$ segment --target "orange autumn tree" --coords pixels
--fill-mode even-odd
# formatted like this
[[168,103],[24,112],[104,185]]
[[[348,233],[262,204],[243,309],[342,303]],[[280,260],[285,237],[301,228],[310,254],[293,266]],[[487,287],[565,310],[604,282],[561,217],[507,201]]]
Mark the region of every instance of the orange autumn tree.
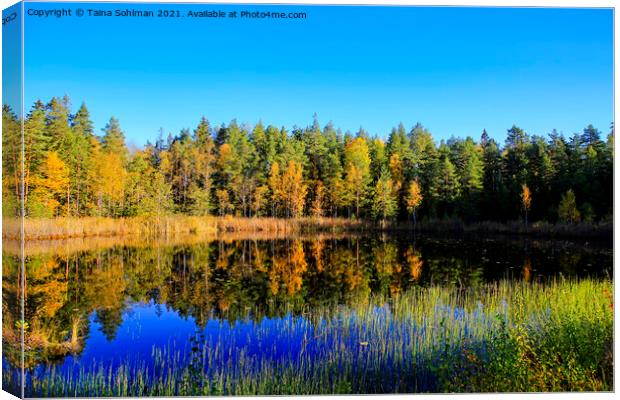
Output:
[[409,213],[412,214],[414,221],[414,229],[416,222],[416,212],[421,203],[423,199],[421,188],[418,182],[415,180],[409,184],[407,191],[406,200],[406,206]]
[[409,266],[409,270],[411,278],[415,281],[419,281],[422,272],[423,266],[423,261],[421,257],[421,253],[414,248],[413,246],[409,246],[405,253],[405,257],[407,265]]
[[527,227],[528,221],[528,212],[531,207],[532,198],[531,196],[531,192],[529,188],[526,184],[522,184],[521,200],[525,215],[525,224]]

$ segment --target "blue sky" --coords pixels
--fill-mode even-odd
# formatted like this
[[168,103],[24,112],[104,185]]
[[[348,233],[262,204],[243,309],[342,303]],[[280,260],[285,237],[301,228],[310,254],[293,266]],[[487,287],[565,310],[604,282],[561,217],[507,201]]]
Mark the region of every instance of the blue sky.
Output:
[[[75,109],[85,100],[98,130],[113,115],[119,119],[129,141],[139,145],[156,138],[160,127],[175,134],[182,128],[194,128],[203,114],[214,124],[225,123],[236,117],[240,123],[254,124],[259,120],[280,126],[308,126],[315,111],[322,126],[331,120],[337,127],[354,132],[362,125],[368,132],[384,137],[401,121],[409,128],[419,121],[429,128],[437,139],[471,135],[478,139],[483,128],[503,143],[506,130],[515,123],[533,134],[545,134],[555,128],[569,135],[591,123],[607,134],[613,115],[613,12],[609,9],[445,8],[304,6],[223,6],[219,5],[174,5],[179,11],[212,9],[237,10],[306,11],[307,20],[224,20],[177,18],[43,18],[25,16],[25,94],[26,110],[38,97],[46,101],[53,96],[70,95]],[[163,6],[90,4],[82,8],[114,9],[118,8],[159,9]],[[46,9],[61,6],[30,3],[25,8]]]

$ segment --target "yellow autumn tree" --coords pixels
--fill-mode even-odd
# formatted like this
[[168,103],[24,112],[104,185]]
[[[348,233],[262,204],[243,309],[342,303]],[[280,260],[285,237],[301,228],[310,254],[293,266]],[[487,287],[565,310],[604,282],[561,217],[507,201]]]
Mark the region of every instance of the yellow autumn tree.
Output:
[[336,218],[338,209],[345,207],[349,204],[347,197],[347,193],[344,180],[339,176],[335,177],[330,184],[330,189],[328,192],[328,197],[330,201],[331,209],[331,216]]
[[324,271],[323,255],[323,251],[325,246],[323,240],[319,237],[311,242],[311,250],[314,257],[316,271],[320,273]]
[[99,172],[101,179],[101,190],[108,207],[108,214],[116,217],[122,207],[122,203],[124,199],[124,192],[126,177],[127,173],[123,165],[123,161],[121,155],[116,153],[109,153],[107,152],[102,154]]
[[229,143],[224,143],[219,149],[219,156],[217,160],[217,167],[222,170],[226,170],[227,165],[231,162],[233,155],[232,149]]
[[315,186],[315,191],[311,209],[312,217],[319,218],[323,216],[323,201],[325,194],[325,188],[322,182],[318,180]]
[[221,216],[227,215],[228,213],[232,208],[232,203],[230,202],[230,198],[227,190],[225,189],[220,189],[216,191],[216,196],[218,204],[218,207],[220,215]]
[[289,270],[285,277],[288,294],[292,296],[293,295],[300,292],[303,284],[303,275],[307,269],[307,263],[303,246],[303,243],[299,240],[297,240],[292,243],[290,250],[290,257]]
[[66,199],[69,188],[69,170],[63,161],[54,150],[46,154],[47,155],[41,167],[39,176],[33,179],[33,183],[35,187],[34,195],[49,216],[58,216],[62,214],[61,206],[61,202]]
[[356,218],[360,218],[360,208],[365,201],[368,191],[368,187],[370,180],[370,166],[371,162],[368,145],[364,138],[358,137],[350,142],[346,147],[344,152],[345,158],[345,170],[346,174],[345,183],[345,191],[350,205],[354,205],[356,212],[355,214]]
[[252,204],[251,209],[255,217],[261,216],[261,210],[263,209],[266,199],[266,195],[268,191],[268,186],[264,185],[257,186],[252,195]]
[[94,196],[94,204],[92,207],[96,209],[96,214],[101,215],[116,216],[120,213],[125,195],[125,188],[127,173],[125,169],[122,154],[102,150],[100,144],[95,140],[93,140],[92,161],[92,167],[88,174],[90,189]]
[[303,173],[301,164],[298,163],[293,160],[290,160],[287,168],[283,173],[281,179],[281,192],[284,197],[287,210],[287,216],[298,217],[302,216],[307,190],[307,186],[303,181]]
[[403,163],[399,154],[395,153],[390,156],[389,162],[389,169],[394,185],[395,190],[398,191],[402,188],[402,180],[404,175],[403,168]]

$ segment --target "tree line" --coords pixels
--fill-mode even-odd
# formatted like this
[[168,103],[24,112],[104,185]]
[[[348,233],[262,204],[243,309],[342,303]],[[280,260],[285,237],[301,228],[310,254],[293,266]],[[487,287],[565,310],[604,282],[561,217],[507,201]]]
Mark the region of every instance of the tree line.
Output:
[[[95,216],[119,217],[140,216],[159,216],[171,214],[294,217],[341,217],[388,220],[415,220],[421,218],[454,218],[467,222],[484,221],[535,220],[577,222],[610,219],[613,211],[613,123],[607,136],[591,125],[567,138],[555,130],[545,136],[529,134],[514,124],[508,131],[504,145],[495,141],[484,129],[478,142],[471,137],[435,141],[429,131],[419,123],[409,130],[401,123],[384,138],[369,135],[362,127],[357,133],[343,132],[331,123],[321,127],[316,116],[310,126],[291,130],[259,122],[253,126],[238,124],[236,120],[214,127],[204,116],[193,130],[185,129],[164,139],[163,130],[155,141],[139,149],[129,149],[118,120],[112,117],[98,135],[84,103],[72,114],[69,97],[53,98],[46,104],[37,100],[24,120],[23,196],[26,217]],[[20,121],[6,104],[3,109],[3,207],[5,215],[19,215],[21,147]]]

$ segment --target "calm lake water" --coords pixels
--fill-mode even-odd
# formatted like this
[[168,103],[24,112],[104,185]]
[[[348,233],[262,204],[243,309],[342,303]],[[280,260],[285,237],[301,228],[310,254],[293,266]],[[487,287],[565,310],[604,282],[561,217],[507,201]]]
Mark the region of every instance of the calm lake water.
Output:
[[[546,281],[566,277],[611,277],[613,269],[612,248],[607,245],[587,242],[545,241],[505,238],[416,238],[402,236],[338,237],[323,236],[310,239],[247,240],[215,241],[204,243],[143,246],[119,245],[96,250],[43,252],[27,258],[26,311],[26,366],[31,373],[47,373],[51,367],[62,373],[75,373],[99,366],[119,366],[139,359],[153,373],[160,348],[178,355],[180,364],[191,351],[197,336],[204,343],[244,349],[244,357],[260,357],[277,361],[305,351],[319,351],[305,348],[305,337],[294,332],[304,332],[312,310],[335,309],[365,302],[374,293],[394,298],[414,286],[455,286],[467,290],[500,280]],[[6,371],[17,362],[18,347],[10,341],[15,340],[19,321],[15,286],[17,265],[13,256],[5,254],[3,260],[5,333],[3,337],[4,383],[10,378]],[[221,354],[216,362],[225,364],[229,357]],[[379,314],[390,311],[387,305],[376,310]]]

